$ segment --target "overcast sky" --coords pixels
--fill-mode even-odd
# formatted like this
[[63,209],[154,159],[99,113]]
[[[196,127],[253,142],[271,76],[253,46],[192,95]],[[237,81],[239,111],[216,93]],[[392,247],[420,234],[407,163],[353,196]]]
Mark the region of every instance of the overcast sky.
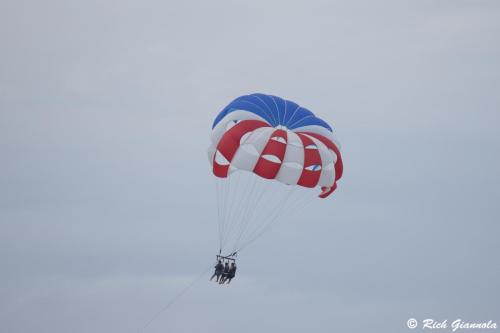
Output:
[[0,0],[0,332],[77,333],[134,332],[212,262],[218,246],[214,183],[206,156],[212,119],[234,97],[253,92],[270,93],[296,101],[333,125],[341,142],[346,172],[333,196],[310,205],[302,217],[284,220],[240,255],[238,276],[230,287],[221,287],[202,279],[185,296],[149,326],[145,332],[316,332],[405,332],[408,317],[500,322],[499,209],[500,171],[500,3],[496,1],[186,1],[26,1]]

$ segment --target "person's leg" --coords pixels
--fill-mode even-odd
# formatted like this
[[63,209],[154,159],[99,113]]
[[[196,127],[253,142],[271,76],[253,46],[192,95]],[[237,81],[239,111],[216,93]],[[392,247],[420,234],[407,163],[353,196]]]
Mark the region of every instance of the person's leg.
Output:
[[216,275],[216,273],[214,273],[210,279],[211,282],[212,280]]
[[232,278],[228,278],[227,283],[228,284],[231,282]]

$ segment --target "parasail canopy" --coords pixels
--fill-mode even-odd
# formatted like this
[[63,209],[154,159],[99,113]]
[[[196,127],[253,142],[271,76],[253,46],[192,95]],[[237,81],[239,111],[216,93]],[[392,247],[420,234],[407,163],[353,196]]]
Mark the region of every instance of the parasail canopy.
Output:
[[212,144],[209,149],[209,158],[213,167],[213,174],[218,177],[225,178],[236,170],[246,170],[267,179],[272,179],[288,185],[295,185],[312,188],[319,186],[322,190],[320,197],[324,198],[335,190],[337,180],[341,178],[343,167],[338,142],[334,135],[331,126],[308,110],[291,101],[274,96],[256,93],[239,97],[232,102],[221,111],[213,122],[211,138]]
[[307,189],[320,188],[319,198],[325,198],[335,191],[338,180],[342,177],[343,167],[339,143],[331,126],[308,110],[291,101],[270,95],[257,93],[238,97],[224,108],[217,116],[212,124],[211,141],[208,153],[213,173],[216,177],[216,183],[218,203],[220,252],[227,251],[231,254],[241,250],[269,229],[276,220],[294,211],[300,211],[312,196]]

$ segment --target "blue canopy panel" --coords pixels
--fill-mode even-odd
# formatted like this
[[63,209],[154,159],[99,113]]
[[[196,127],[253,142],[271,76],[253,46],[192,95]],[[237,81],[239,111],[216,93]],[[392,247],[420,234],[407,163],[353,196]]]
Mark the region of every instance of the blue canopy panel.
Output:
[[241,96],[234,100],[219,113],[213,122],[212,129],[227,115],[233,111],[242,110],[256,114],[274,127],[281,125],[286,127],[291,130],[301,127],[313,125],[324,127],[331,132],[333,132],[332,128],[324,121],[316,116],[310,111],[291,101],[275,96],[258,93]]

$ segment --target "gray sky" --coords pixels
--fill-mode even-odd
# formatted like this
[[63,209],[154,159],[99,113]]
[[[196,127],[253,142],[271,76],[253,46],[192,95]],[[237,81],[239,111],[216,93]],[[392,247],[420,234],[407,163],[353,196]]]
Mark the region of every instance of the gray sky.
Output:
[[206,156],[211,120],[232,98],[255,91],[291,98],[334,125],[343,148],[345,175],[332,199],[314,202],[306,217],[284,221],[240,255],[238,276],[233,286],[221,288],[204,280],[151,325],[146,332],[405,332],[407,318],[463,319],[471,321],[500,320],[499,220],[500,120],[500,3],[496,1],[213,1],[0,1],[0,332],[30,332],[135,332],[182,287],[200,273],[213,259],[217,246],[215,188]]

